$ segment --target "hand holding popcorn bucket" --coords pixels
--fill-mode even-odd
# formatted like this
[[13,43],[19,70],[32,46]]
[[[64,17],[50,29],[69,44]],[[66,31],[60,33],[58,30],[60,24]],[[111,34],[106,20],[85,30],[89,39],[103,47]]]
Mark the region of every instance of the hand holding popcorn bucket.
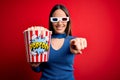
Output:
[[31,27],[24,31],[25,46],[26,47],[27,59],[28,62],[47,62],[49,57],[50,46],[51,36],[52,32],[45,28],[41,26],[35,26]]

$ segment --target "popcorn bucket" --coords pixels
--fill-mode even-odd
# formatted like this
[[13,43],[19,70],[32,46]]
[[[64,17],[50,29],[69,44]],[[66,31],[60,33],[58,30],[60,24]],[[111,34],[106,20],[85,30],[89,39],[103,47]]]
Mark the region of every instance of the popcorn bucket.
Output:
[[25,29],[24,34],[25,44],[27,56],[27,62],[47,62],[49,57],[50,46],[51,36],[51,31],[50,31],[45,28],[41,26],[36,26],[29,28],[26,30]]

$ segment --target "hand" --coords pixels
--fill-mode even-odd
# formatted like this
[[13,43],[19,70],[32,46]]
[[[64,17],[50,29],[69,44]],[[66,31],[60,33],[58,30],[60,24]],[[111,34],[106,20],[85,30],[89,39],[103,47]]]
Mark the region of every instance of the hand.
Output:
[[87,46],[87,42],[85,38],[74,38],[76,39],[72,39],[70,42],[70,48],[71,52],[75,54],[79,53],[82,54],[82,51],[81,50],[85,49]]
[[42,63],[38,62],[30,62],[30,65],[33,67],[37,67]]

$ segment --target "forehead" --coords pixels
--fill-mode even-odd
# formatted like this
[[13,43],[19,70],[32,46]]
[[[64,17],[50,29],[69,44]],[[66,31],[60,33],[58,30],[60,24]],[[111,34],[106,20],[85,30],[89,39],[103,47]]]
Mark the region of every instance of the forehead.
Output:
[[58,9],[53,13],[53,17],[66,17],[66,15],[64,11],[60,9]]

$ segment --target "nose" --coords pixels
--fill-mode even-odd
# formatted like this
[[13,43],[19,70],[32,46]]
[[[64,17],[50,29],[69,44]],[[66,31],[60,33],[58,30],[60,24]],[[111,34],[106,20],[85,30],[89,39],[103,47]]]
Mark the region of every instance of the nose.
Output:
[[58,24],[61,25],[62,23],[62,21],[58,21]]

